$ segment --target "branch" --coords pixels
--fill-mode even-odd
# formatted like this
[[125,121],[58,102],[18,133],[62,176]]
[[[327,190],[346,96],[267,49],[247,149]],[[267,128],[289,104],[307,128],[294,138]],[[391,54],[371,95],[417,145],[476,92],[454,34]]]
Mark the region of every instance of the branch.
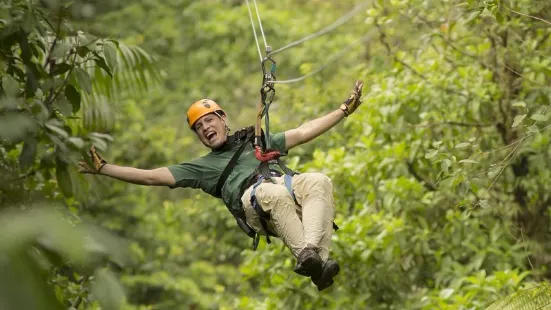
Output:
[[33,175],[37,172],[33,169],[26,173],[21,175],[16,178],[9,180],[8,183],[10,183],[18,181],[26,178],[30,176],[35,176]]
[[541,21],[547,24],[551,25],[551,22],[548,21],[544,19],[538,17],[523,13],[519,12],[516,11],[509,8],[503,6],[503,8],[509,11],[519,15],[527,17]]
[[436,191],[437,189],[434,184],[426,180],[421,176],[419,174],[415,169],[414,163],[410,161],[406,161],[406,162],[408,169],[408,170],[417,181],[424,185],[427,190],[432,191]]
[[[48,56],[47,57],[44,66],[44,70],[49,64],[50,66],[50,75],[53,70],[55,65],[55,60],[52,59],[52,55],[53,51],[55,48],[59,39],[59,36],[62,19],[61,16],[61,10],[60,8],[58,24],[57,25],[57,29],[55,30],[52,28],[53,31],[55,31],[55,37],[53,42],[48,52]],[[49,22],[48,25],[52,26]]]
[[490,127],[495,125],[493,124],[472,123],[471,123],[452,121],[444,121],[446,122],[434,123],[429,123],[414,125],[410,125],[410,127],[418,128],[431,127],[435,127],[445,125],[457,126],[464,127],[479,127],[477,128],[485,127]]
[[[441,33],[438,32],[434,34],[442,39],[446,44],[459,53],[476,61],[484,68],[492,71],[497,70],[497,67],[491,68],[478,57],[475,55],[469,53],[460,49]],[[401,11],[400,10],[399,14],[408,18],[417,18],[426,26],[430,29],[434,29],[433,22],[427,19],[423,16],[419,12],[413,16],[406,14]],[[408,6],[409,9],[413,9],[409,5]]]
[[465,98],[469,98],[468,96],[456,90],[441,86],[435,84],[431,81],[425,76],[410,66],[410,65],[396,57],[396,54],[392,50],[386,39],[387,36],[377,21],[375,21],[375,25],[376,25],[380,33],[380,40],[383,44],[387,50],[392,56],[395,61],[401,64],[408,69],[415,75],[438,88],[450,93],[461,96]]
[[[74,309],[78,309],[83,300],[83,299],[82,295],[79,295],[73,302],[71,305],[71,308]],[[82,287],[82,285],[87,281],[89,277],[87,276],[82,276],[76,283],[76,284],[81,285],[81,289]]]
[[[53,42],[48,52],[48,56],[47,57],[44,66],[44,70],[48,65],[49,67],[49,75],[52,76],[53,71],[55,68],[55,59],[52,59],[52,54],[56,45],[58,41],[62,18],[60,14],[57,26],[57,30],[55,30],[55,37]],[[54,99],[55,88],[53,85],[50,89],[48,96],[45,102],[45,103],[48,108],[52,104]],[[51,26],[50,22],[48,24]],[[61,9],[60,8],[60,12],[61,14]]]
[[61,87],[59,88],[57,92],[50,92],[48,99],[46,101],[46,105],[52,105],[53,103],[67,84],[73,69],[74,69],[77,53],[75,48],[72,64],[71,68],[69,69]]
[[[547,33],[541,40],[537,41],[536,45],[534,46],[534,50],[540,49],[539,48],[540,46],[548,40],[551,35],[551,33]],[[543,57],[550,58],[546,56],[545,56]]]

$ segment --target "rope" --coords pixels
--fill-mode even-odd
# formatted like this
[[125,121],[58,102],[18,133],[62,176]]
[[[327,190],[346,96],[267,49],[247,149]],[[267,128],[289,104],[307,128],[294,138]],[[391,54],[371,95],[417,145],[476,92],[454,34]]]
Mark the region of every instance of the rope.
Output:
[[[249,0],[246,0],[246,2],[252,27],[253,33],[258,51],[260,60],[261,63],[263,58],[261,52],[260,47],[257,36],[255,28],[254,21],[250,7]],[[256,0],[255,1],[255,6],[256,4]]]
[[303,76],[296,78],[285,80],[277,81],[277,80],[270,82],[276,84],[286,84],[301,81],[311,76],[316,74],[321,71],[327,67],[333,62],[340,58],[350,50],[350,48],[360,43],[367,41],[371,37],[371,33],[368,34],[355,41],[343,48],[337,53],[330,57],[323,65],[319,67],[315,70]]
[[264,43],[266,50],[268,47],[262,24],[258,7],[256,1],[257,0],[254,0],[254,3],[256,11],[257,17],[259,24],[259,28],[260,28]]
[[364,3],[357,6],[346,14],[334,22],[330,25],[314,33],[303,38],[293,42],[270,53],[270,55],[273,55],[284,50],[300,44],[309,40],[317,37],[327,33],[335,29],[349,20],[356,15],[363,9],[369,5],[369,1],[364,2]]

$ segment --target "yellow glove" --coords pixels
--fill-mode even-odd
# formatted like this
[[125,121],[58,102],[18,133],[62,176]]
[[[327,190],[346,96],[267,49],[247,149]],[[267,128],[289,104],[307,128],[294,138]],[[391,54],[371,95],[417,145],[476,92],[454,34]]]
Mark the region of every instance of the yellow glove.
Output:
[[364,83],[360,81],[356,81],[352,92],[348,98],[341,104],[340,109],[343,110],[346,116],[347,117],[355,111],[362,102],[361,99],[363,84]]
[[103,166],[107,163],[106,161],[102,159],[96,151],[94,146],[92,146],[89,152],[93,166],[94,167],[90,167],[86,161],[80,161],[79,164],[80,167],[79,172],[81,173],[100,174],[100,171]]

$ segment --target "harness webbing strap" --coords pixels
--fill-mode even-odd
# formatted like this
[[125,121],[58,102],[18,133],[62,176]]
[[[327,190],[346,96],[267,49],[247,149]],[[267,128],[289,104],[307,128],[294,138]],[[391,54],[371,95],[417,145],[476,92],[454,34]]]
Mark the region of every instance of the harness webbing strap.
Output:
[[[270,219],[270,215],[262,209],[256,198],[256,191],[257,187],[261,184],[265,177],[261,176],[260,176],[252,189],[250,197],[251,205],[257,213],[259,216],[259,220],[266,236],[266,240],[269,245],[271,242],[269,235],[271,234],[268,228],[267,221],[271,220]],[[253,249],[256,250],[257,243],[253,245]]]
[[[216,185],[215,194],[217,197],[221,197],[221,192],[224,185],[228,177],[235,166],[240,156],[244,150],[246,146],[249,141],[253,137],[254,133],[251,129],[244,129],[238,132],[234,135],[236,142],[244,137],[245,137],[243,143],[230,160],[223,171]],[[242,133],[245,131],[245,134]]]

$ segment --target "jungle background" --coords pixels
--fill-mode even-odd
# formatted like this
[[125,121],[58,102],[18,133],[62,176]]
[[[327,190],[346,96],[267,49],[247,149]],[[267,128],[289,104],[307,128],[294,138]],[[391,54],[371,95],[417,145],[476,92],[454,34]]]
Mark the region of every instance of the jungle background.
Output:
[[[186,124],[185,111],[193,101],[211,97],[225,107],[233,130],[254,124],[262,77],[246,1],[136,0],[1,0],[0,5],[0,270],[0,309],[484,309],[543,309],[549,302],[551,231],[551,151],[548,110],[551,105],[551,2],[543,0],[508,0],[256,1],[267,43],[275,50],[346,18],[344,23],[329,32],[275,54],[278,81],[311,75],[294,83],[276,84],[276,97],[270,109],[271,132],[287,130],[336,109],[349,94],[356,78],[365,83],[361,108],[323,136],[291,151],[285,160],[294,170],[326,172],[333,180],[339,230],[334,234],[332,256],[342,267],[333,287],[320,293],[310,281],[292,272],[295,261],[279,240],[252,252],[250,239],[240,231],[222,203],[199,191],[130,185],[105,177],[79,174],[77,164],[94,144],[106,162],[146,169],[182,162],[207,153]],[[258,40],[263,50],[262,36],[257,27]]]

